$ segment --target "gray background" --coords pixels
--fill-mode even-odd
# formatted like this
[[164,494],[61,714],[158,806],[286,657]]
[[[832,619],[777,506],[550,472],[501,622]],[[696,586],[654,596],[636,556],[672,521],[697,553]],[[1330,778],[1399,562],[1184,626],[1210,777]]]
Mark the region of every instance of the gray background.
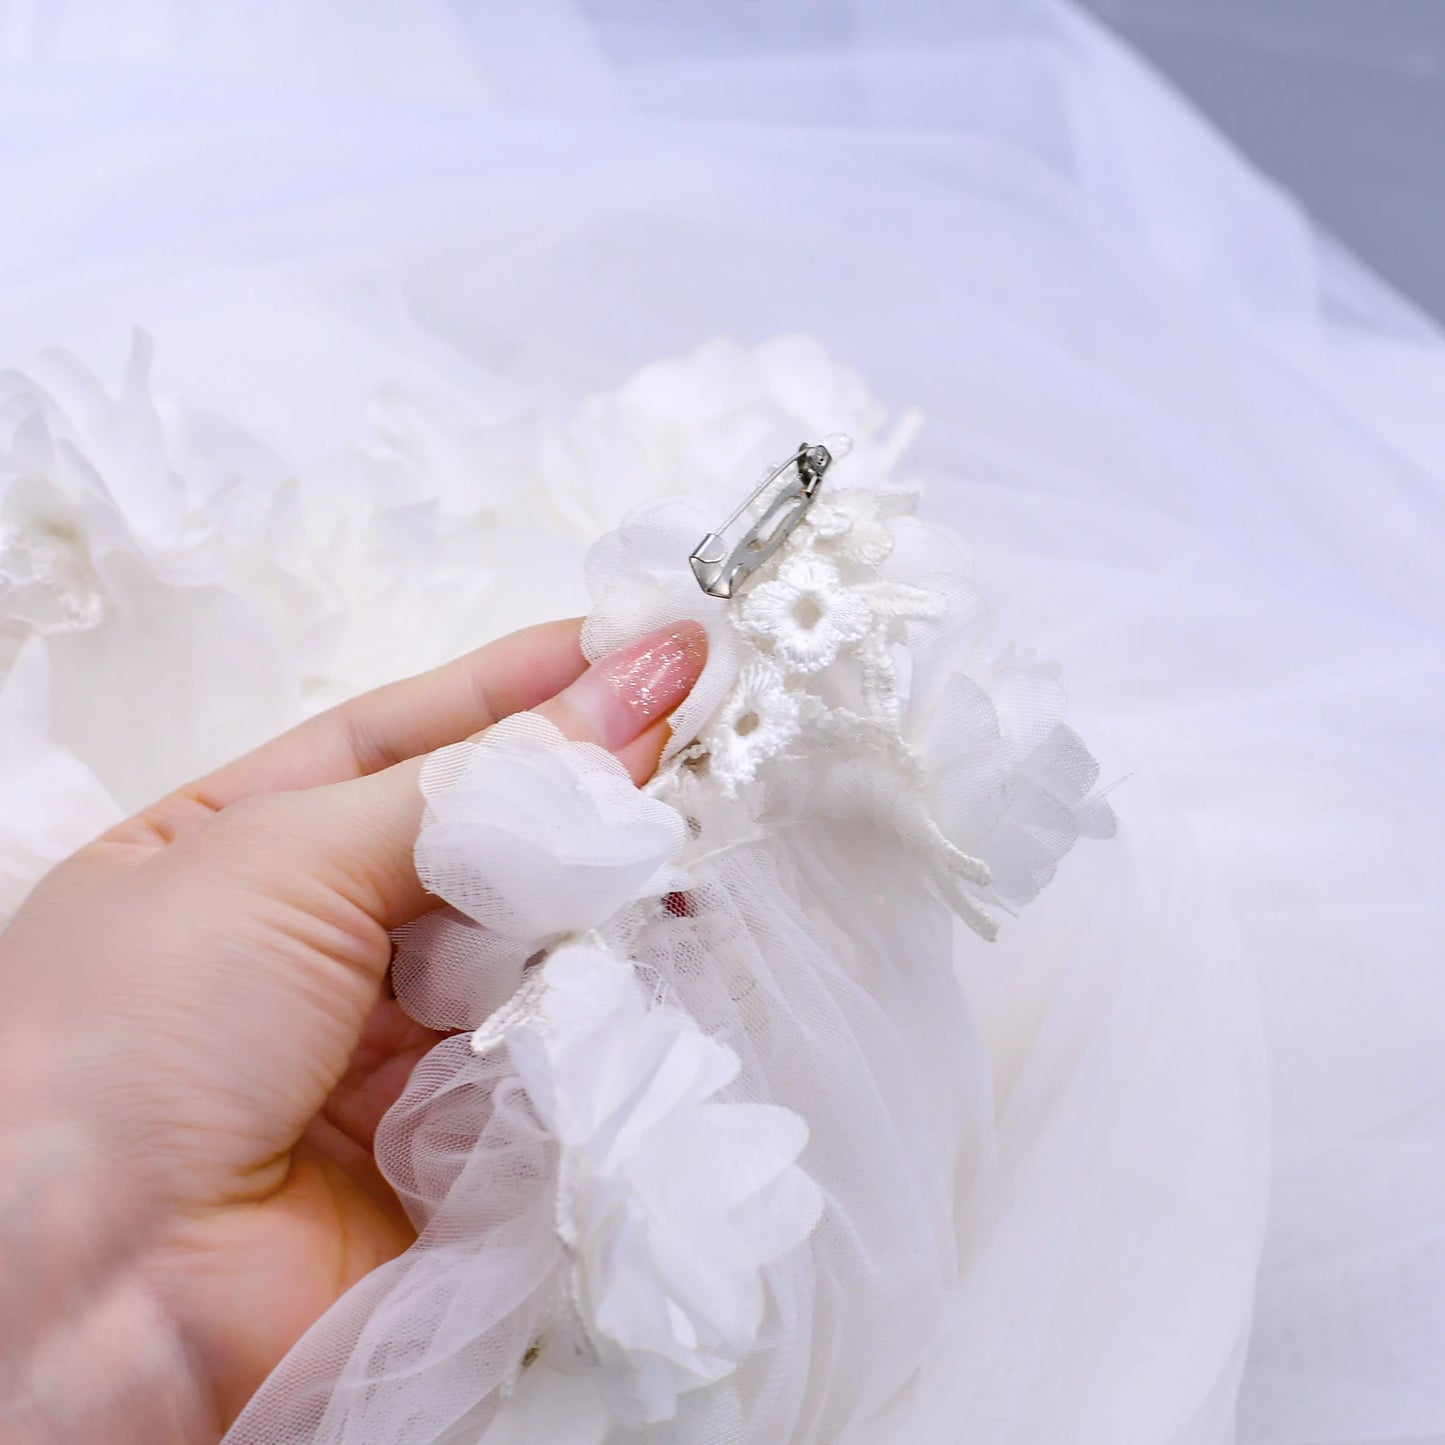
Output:
[[1315,216],[1373,268],[1440,319],[1445,319],[1445,0],[1083,0],[1084,4],[1158,67],[1260,166],[1294,192]]

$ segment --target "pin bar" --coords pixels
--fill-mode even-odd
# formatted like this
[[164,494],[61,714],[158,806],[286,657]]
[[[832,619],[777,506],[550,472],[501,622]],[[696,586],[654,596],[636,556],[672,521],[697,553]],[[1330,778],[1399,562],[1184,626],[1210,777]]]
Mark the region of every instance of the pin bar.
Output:
[[[771,557],[801,521],[815,497],[833,457],[825,445],[803,443],[796,452],[774,470],[717,531],[708,533],[690,556],[690,564],[703,592],[722,599],[734,598],[750,576]],[[760,517],[731,545],[726,539],[740,519],[792,467],[797,475],[779,490]]]

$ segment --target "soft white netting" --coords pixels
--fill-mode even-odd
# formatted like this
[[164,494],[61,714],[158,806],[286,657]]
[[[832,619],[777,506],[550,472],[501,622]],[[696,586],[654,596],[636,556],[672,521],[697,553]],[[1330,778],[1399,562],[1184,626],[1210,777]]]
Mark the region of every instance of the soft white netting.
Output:
[[[974,628],[980,611],[952,539],[910,522],[916,494],[832,490],[740,599],[712,611],[707,713],[677,725],[673,761],[642,794],[612,757],[524,713],[427,760],[417,871],[448,909],[402,930],[396,995],[417,1018],[475,1030],[438,1046],[379,1129],[377,1155],[422,1232],[409,1254],[347,1297],[298,1346],[234,1427],[231,1444],[292,1439],[351,1445],[469,1441],[873,1442],[878,1419],[912,1397],[946,1410],[944,1381],[919,1374],[948,1326],[962,1278],[961,1230],[989,1175],[993,1133],[987,1069],[953,973],[949,903],[981,933],[994,929],[980,902],[1031,898],[1091,817],[1105,829],[1108,807],[1089,795],[1098,767],[1059,720],[1063,699],[1047,668],[989,656]],[[685,562],[696,529],[680,505],[640,509],[588,559],[599,604],[587,627],[595,649],[695,610],[698,594]],[[917,695],[906,684],[911,641],[918,643]]]
[[[875,1432],[879,1440],[1228,1442],[1257,1445],[1433,1439],[1445,1432],[1445,1155],[1440,858],[1445,346],[1438,328],[1390,295],[1088,17],[1054,0],[783,0],[661,7],[650,0],[416,0],[404,7],[55,0],[0,21],[7,242],[4,379],[0,379],[0,917],[47,867],[115,820],[332,702],[448,658],[517,626],[587,609],[580,552],[642,499],[685,491],[712,528],[769,459],[840,427],[858,440],[838,483],[871,490],[904,448],[936,516],[965,531],[1008,630],[1069,661],[1070,717],[1124,788],[1125,838],[1076,852],[990,948],[964,935],[956,954],[996,1078],[997,1170],[970,1222],[957,1326],[941,1346],[952,1399],[918,1389]],[[525,958],[440,972],[437,1018],[468,1025],[516,991]],[[1061,831],[1048,803],[1042,855],[1017,882],[983,837],[966,844],[1001,891],[1042,877]],[[423,954],[464,956],[489,933],[442,913],[417,929]],[[983,785],[933,811],[963,838],[998,805]],[[932,675],[912,621],[916,697],[958,670],[951,646]],[[992,711],[1013,738],[1040,736],[1022,697]]]
[[[707,865],[707,882],[631,921],[628,940],[649,998],[695,1016],[704,1036],[737,1056],[739,1070],[721,1095],[730,1103],[780,1105],[808,1123],[800,1164],[826,1201],[822,1220],[805,1246],[762,1270],[767,1302],[751,1352],[720,1385],[681,1397],[679,1414],[646,1438],[685,1441],[875,1440],[867,1421],[906,1385],[942,1324],[947,1294],[959,1281],[958,1184],[976,1180],[990,1140],[987,1074],[950,969],[949,919],[896,850],[819,825],[764,845],[741,846]],[[499,1393],[563,1308],[567,1256],[556,1228],[557,1144],[541,1127],[505,1045],[478,1057],[460,1034],[429,1055],[377,1136],[378,1158],[424,1232],[415,1248],[352,1291],[299,1345],[232,1430],[231,1442],[478,1442],[499,1408]],[[670,1226],[704,1289],[726,1299],[729,1260],[719,1255],[694,1196],[723,1182],[754,1178],[769,1139],[751,1115],[710,1135],[707,1155],[677,1149]],[[807,1200],[776,1199],[732,1220],[760,1254]],[[597,1039],[588,1084],[605,1096],[611,1067],[630,1066],[633,1036]],[[596,1401],[584,1391],[566,1428],[514,1436],[532,1442],[632,1437],[580,1433]],[[530,1367],[574,1373],[579,1363],[555,1343]]]

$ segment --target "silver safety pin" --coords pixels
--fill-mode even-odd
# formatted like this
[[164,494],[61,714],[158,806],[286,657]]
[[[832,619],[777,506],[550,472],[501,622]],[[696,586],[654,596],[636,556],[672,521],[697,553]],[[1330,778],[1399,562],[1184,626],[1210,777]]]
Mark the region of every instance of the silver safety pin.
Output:
[[[702,539],[688,560],[703,592],[726,600],[735,596],[752,572],[765,563],[798,525],[815,498],[833,456],[825,445],[802,443],[791,457],[777,467],[724,523],[718,532],[710,532]],[[735,525],[789,468],[796,468],[797,477],[783,485],[761,516],[731,545],[726,538]]]

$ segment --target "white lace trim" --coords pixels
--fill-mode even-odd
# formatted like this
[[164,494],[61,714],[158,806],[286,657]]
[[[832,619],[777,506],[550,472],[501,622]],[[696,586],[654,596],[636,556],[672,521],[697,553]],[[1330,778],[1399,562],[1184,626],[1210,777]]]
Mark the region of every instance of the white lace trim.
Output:
[[[904,534],[917,558],[899,558],[899,525],[912,526],[918,491],[825,490],[791,539],[729,610],[735,681],[697,739],[659,779],[654,790],[694,811],[710,792],[731,800],[752,789],[751,818],[856,817],[890,829],[914,852],[946,903],[978,934],[993,939],[998,929],[994,908],[1031,897],[1078,834],[1112,831],[1107,805],[1087,793],[1098,770],[1081,750],[1071,777],[1058,792],[1055,823],[1045,844],[1055,857],[1009,858],[1009,878],[1037,878],[1036,884],[994,890],[994,866],[974,844],[987,838],[1017,856],[1024,842],[1007,843],[1009,807],[1030,789],[1030,753],[1000,770],[998,752],[1007,753],[1006,722],[988,700],[960,725],[980,734],[976,757],[952,758],[959,738],[950,738],[945,760],[931,756],[928,697],[904,698],[899,666],[923,626],[945,635],[971,619],[976,609],[946,567],[931,577],[927,546],[917,534]],[[952,799],[979,792],[982,783],[1002,804],[992,828],[972,837]],[[1007,653],[996,671],[1003,679],[1012,660]],[[1042,835],[1036,827],[1026,841],[1036,849]],[[1052,744],[1061,725],[1056,719],[1047,732]],[[646,518],[633,516],[633,529],[641,531]],[[1073,786],[1080,774],[1088,776],[1084,790]]]

